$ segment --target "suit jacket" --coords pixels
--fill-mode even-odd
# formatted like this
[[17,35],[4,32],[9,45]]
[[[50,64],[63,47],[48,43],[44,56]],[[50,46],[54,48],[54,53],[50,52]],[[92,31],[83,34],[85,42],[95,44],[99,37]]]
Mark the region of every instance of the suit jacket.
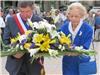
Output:
[[[22,58],[18,60],[12,56],[8,56],[6,66],[7,71],[12,75],[17,75],[17,74],[19,71],[21,67],[23,62],[27,62],[30,58],[29,54],[27,53],[25,54],[24,55]],[[20,33],[20,31],[14,18],[15,17],[10,17],[7,22],[7,24],[4,30],[3,38],[3,42],[6,44],[10,44],[10,39],[11,37],[15,37],[16,36],[19,31]],[[43,20],[41,18],[35,15],[33,15],[31,19],[32,22],[37,22]],[[32,62],[37,64],[38,64],[39,65],[37,66],[34,66],[36,69],[37,67],[42,65],[39,64],[38,63],[38,59],[36,60],[35,60]],[[28,63],[30,63],[29,61]]]

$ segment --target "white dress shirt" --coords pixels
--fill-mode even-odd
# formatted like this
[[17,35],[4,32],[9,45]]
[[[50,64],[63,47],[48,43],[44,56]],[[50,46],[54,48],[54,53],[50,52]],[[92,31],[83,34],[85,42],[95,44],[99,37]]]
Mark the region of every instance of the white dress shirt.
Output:
[[0,15],[0,28],[4,28],[5,27],[5,23],[2,17]]

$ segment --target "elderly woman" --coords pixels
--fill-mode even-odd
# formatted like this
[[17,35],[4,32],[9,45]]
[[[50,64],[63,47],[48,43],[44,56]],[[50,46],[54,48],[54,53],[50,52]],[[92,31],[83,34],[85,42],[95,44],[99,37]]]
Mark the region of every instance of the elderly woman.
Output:
[[[84,49],[89,49],[90,44],[91,44],[93,32],[92,27],[90,27],[90,26],[86,21],[85,23],[84,19],[87,13],[86,9],[82,4],[78,3],[73,3],[70,5],[69,6],[67,10],[68,21],[65,22],[59,30],[65,33],[66,35],[71,34],[72,44],[76,46],[83,46]],[[90,58],[91,57],[81,55],[79,56],[66,56],[66,54],[63,58],[62,65],[63,63],[63,75],[87,75],[89,74],[85,73],[84,74],[79,71],[81,71],[79,67],[80,63],[82,63],[89,62]]]

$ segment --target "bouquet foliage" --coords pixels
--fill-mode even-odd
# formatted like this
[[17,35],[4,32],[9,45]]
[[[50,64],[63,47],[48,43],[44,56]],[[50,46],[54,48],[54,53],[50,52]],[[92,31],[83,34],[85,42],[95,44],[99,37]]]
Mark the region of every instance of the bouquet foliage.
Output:
[[19,32],[16,37],[10,39],[11,43],[12,44],[8,45],[3,44],[2,39],[0,39],[2,46],[3,46],[1,51],[0,56],[7,56],[16,54],[16,52],[25,52],[23,53],[27,52],[31,54],[29,55],[32,56],[34,58],[43,57],[41,56],[46,57],[50,57],[48,56],[56,57],[64,55],[74,56],[82,54],[88,55],[92,56],[90,55],[95,55],[95,51],[93,50],[87,50],[83,49],[82,45],[81,47],[76,46],[72,46],[72,43],[70,37],[70,33],[67,37],[63,32],[57,32],[55,25],[52,25],[48,23],[43,21],[37,22],[32,23],[28,18],[28,24],[31,26],[32,30],[29,30],[25,31],[25,34],[21,35]]

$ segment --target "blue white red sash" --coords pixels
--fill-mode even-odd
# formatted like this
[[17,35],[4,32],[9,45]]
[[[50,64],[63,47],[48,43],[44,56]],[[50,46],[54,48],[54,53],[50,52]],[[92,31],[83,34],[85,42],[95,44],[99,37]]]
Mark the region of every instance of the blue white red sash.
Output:
[[21,34],[22,34],[26,33],[24,32],[27,31],[27,29],[24,24],[20,16],[20,13],[19,13],[15,15],[14,14],[14,18],[17,24],[19,29],[20,29]]

